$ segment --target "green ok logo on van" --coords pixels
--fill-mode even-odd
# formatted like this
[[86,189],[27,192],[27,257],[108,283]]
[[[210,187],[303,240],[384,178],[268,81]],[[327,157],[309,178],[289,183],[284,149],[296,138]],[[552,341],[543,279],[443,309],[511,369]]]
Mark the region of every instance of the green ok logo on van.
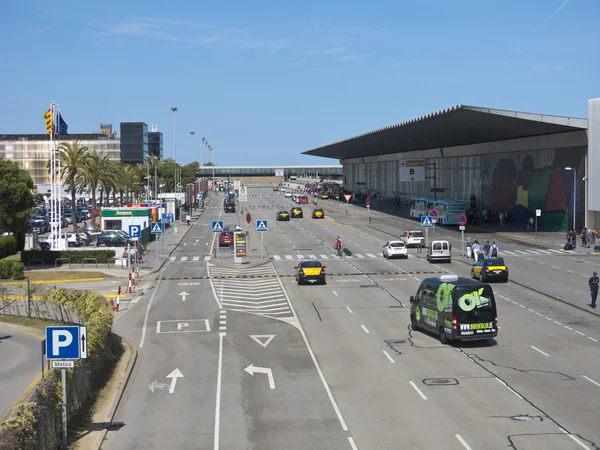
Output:
[[[490,301],[490,299],[481,295],[485,289],[481,288],[468,294],[461,296],[458,301],[458,305],[460,309],[466,312],[470,312],[476,308],[487,305]],[[452,306],[452,292],[455,288],[455,284],[443,283],[438,287],[436,295],[437,310],[441,312]]]
[[451,307],[452,303],[452,292],[456,285],[452,284],[442,283],[438,288],[436,295],[436,299],[437,307],[438,311],[442,312]]

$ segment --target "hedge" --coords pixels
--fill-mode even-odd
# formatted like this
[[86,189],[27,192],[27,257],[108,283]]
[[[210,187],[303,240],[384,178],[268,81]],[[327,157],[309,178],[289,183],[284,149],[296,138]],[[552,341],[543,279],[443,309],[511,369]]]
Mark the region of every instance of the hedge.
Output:
[[17,245],[16,238],[13,234],[8,236],[4,236],[0,237],[0,259],[1,259],[14,254],[17,252]]
[[68,250],[62,251],[40,250],[21,251],[21,260],[25,265],[31,260],[42,260],[47,265],[54,265],[56,260],[59,258],[69,258],[71,263],[82,263],[84,258],[95,258],[98,263],[109,263],[115,256],[115,250]]
[[7,279],[20,280],[24,279],[24,266],[22,262],[13,260],[0,260],[0,279]]
[[[87,327],[88,349],[88,359],[76,361],[74,369],[67,371],[67,406],[69,418],[77,416],[93,401],[94,390],[103,369],[114,362],[115,356],[113,349],[117,343],[111,332],[113,321],[113,313],[102,296],[94,292],[69,290],[55,287],[43,302],[50,302],[78,317],[79,321]],[[25,403],[19,405],[9,419],[0,424],[0,450],[10,450],[19,449],[26,450],[59,448],[61,441],[62,422],[61,399],[62,393],[59,369],[52,369],[37,386]]]

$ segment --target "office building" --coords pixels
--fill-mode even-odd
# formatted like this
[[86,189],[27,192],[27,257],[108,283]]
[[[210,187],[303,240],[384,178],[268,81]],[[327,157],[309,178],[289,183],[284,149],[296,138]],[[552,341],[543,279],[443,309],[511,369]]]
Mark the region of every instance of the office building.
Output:
[[147,124],[143,122],[120,122],[120,129],[121,155],[121,160],[129,164],[144,164],[147,158],[148,152],[148,142],[149,144],[148,128]]
[[148,154],[151,156],[155,156],[159,159],[163,159],[163,136],[162,132],[154,131],[148,132]]

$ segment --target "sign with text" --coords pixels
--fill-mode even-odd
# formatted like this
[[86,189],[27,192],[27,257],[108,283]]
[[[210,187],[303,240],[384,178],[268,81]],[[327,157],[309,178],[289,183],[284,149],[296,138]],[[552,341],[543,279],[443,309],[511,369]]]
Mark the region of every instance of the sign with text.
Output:
[[284,175],[284,169],[275,169],[275,176],[279,177],[283,177]]
[[399,181],[410,181],[408,182],[417,181],[425,181],[425,160],[421,159],[414,159],[412,160],[404,160],[400,161],[399,166],[399,174],[400,176]]
[[239,190],[239,201],[242,202],[247,202],[248,200],[248,194],[247,189],[245,186],[241,186]]
[[235,236],[235,245],[236,257],[245,257],[246,255],[247,250],[246,245],[246,234],[244,233],[236,233]]

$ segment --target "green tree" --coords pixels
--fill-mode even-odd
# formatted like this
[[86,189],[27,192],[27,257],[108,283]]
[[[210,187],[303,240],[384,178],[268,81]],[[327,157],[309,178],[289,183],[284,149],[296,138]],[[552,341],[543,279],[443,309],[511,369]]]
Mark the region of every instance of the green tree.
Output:
[[17,163],[0,158],[0,230],[7,232],[18,233],[22,234],[26,231],[29,219],[33,211],[33,180],[27,171],[19,167]]
[[111,169],[110,159],[104,155],[98,154],[96,150],[93,150],[87,158],[82,171],[84,182],[91,196],[93,208],[96,208],[97,202],[96,194],[99,186],[101,185],[102,181],[108,178],[112,179],[115,175]]
[[61,142],[58,150],[60,159],[60,168],[62,181],[68,184],[71,195],[71,202],[73,222],[73,231],[77,231],[76,197],[76,193],[81,192],[84,185],[84,180],[83,173],[89,157],[88,147],[80,145],[79,141],[72,141],[68,142]]

